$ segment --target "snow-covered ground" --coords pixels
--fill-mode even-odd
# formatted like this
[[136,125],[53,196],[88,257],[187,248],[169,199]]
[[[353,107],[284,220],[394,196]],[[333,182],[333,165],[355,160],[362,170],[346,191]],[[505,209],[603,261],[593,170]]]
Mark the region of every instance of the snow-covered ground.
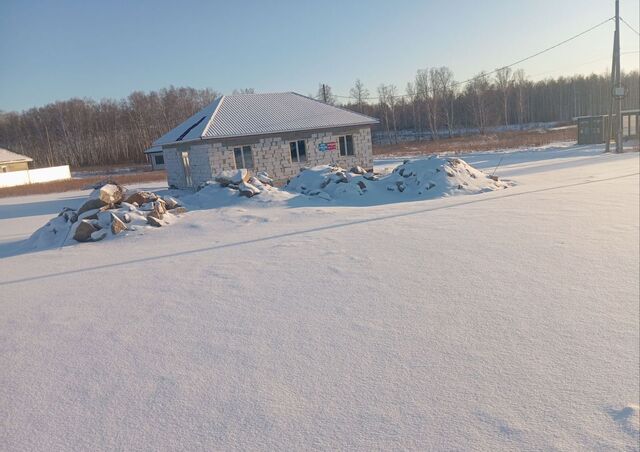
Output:
[[[361,206],[279,193],[264,197],[224,199],[220,208],[193,210],[169,227],[141,230],[109,240],[26,254],[18,244],[66,205],[77,206],[88,192],[0,199],[0,449],[7,450],[433,450],[578,450],[638,450],[640,338],[639,329],[639,154],[603,155],[599,146],[466,154],[463,159],[477,168],[495,174],[514,183],[510,188],[472,195]],[[377,161],[378,169],[391,168],[403,161]]]

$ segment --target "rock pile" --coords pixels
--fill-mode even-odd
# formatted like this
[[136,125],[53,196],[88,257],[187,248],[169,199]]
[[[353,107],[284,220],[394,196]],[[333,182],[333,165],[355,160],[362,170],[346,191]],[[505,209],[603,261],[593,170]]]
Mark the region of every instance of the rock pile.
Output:
[[323,165],[305,169],[285,186],[287,190],[328,200],[341,199],[346,200],[350,198],[356,203],[396,202],[399,193],[404,198],[424,199],[461,194],[470,194],[506,188],[508,184],[493,176],[487,175],[458,158],[432,156],[428,158],[406,160],[389,174],[381,175],[366,171],[360,167],[353,167],[348,171],[336,165]]
[[129,191],[120,185],[109,180],[109,183],[96,187],[87,200],[76,210],[66,207],[61,211],[59,215],[34,233],[31,238],[36,246],[61,245],[70,237],[77,242],[93,242],[101,240],[111,235],[116,235],[129,230],[134,230],[140,226],[148,225],[159,227],[168,224],[167,220],[186,211],[179,201],[170,196],[160,196],[155,193],[146,191]]
[[240,196],[244,196],[249,198],[259,194],[265,190],[266,186],[273,187],[273,179],[265,172],[258,172],[254,177],[245,169],[240,169],[236,170],[229,170],[223,171],[215,176],[213,181],[208,181],[202,184],[198,189],[199,190],[214,183],[230,189],[237,190]]

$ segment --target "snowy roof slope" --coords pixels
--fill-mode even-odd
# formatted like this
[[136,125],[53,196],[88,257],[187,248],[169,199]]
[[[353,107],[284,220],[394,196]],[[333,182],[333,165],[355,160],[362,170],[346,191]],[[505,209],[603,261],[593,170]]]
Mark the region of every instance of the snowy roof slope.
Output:
[[222,138],[328,128],[377,124],[378,120],[374,118],[320,102],[293,92],[283,93],[249,94],[228,95],[219,97],[211,104],[154,142],[154,145],[163,145],[179,141],[186,141],[198,139]]
[[10,151],[4,148],[0,148],[0,163],[23,162],[30,162],[34,160],[29,157],[16,153]]

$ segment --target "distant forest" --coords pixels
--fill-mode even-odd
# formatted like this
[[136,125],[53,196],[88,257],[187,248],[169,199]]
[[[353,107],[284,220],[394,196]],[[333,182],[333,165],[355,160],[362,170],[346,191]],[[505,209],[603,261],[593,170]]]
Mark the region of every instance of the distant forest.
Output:
[[[541,122],[570,121],[574,116],[606,114],[609,108],[611,85],[608,75],[597,75],[551,78],[535,82],[528,79],[523,71],[500,70],[490,75],[480,74],[467,83],[457,83],[451,70],[445,67],[418,70],[414,80],[401,89],[394,85],[383,84],[371,90],[357,80],[346,97],[336,96],[327,84],[319,88],[316,98],[381,119],[380,128],[392,136],[400,130],[412,130],[435,140],[455,135],[459,129],[475,128],[483,133],[490,127]],[[136,91],[123,100],[70,99],[23,111],[0,113],[0,146],[34,158],[36,166],[68,164],[74,167],[145,162],[144,150],[157,138],[215,99],[218,94],[215,90],[171,87],[147,93]],[[639,108],[640,103],[640,79],[638,71],[623,73],[623,84],[628,90],[623,109]],[[254,92],[249,88],[240,92]]]

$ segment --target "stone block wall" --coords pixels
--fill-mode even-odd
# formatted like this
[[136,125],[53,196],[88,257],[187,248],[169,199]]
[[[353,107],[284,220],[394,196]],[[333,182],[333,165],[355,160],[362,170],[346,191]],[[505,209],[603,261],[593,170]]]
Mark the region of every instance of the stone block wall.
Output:
[[[222,170],[236,169],[234,153],[234,148],[249,145],[252,150],[254,165],[253,172],[265,171],[275,179],[287,179],[297,175],[302,167],[309,167],[324,164],[337,164],[347,169],[356,165],[366,168],[373,168],[372,140],[369,126],[364,128],[335,131],[299,132],[278,136],[234,138],[232,143],[226,142],[208,142],[201,144],[186,144],[173,148],[165,148],[164,152],[168,183],[179,188],[193,188],[187,186],[180,152],[188,149],[192,177],[193,187],[211,179]],[[306,161],[293,163],[290,152],[290,141],[306,140]],[[339,149],[339,136],[353,135],[354,156],[341,156]],[[336,150],[321,152],[319,147],[320,143],[336,142]]]

